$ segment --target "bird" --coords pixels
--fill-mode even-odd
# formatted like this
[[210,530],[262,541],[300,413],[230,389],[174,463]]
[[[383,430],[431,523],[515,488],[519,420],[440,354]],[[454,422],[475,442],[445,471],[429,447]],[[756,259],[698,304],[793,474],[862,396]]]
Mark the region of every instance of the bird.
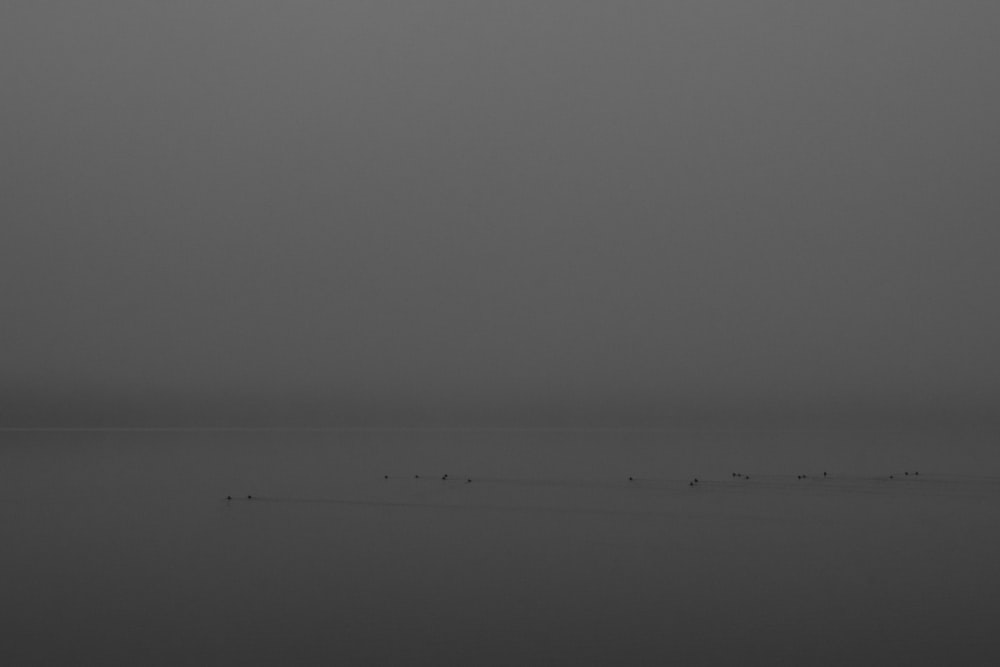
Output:
[[231,495],[227,496],[227,501],[231,501],[232,499]]
[[629,476],[628,479],[629,482],[634,481],[632,476]]
[[384,475],[384,479],[387,479],[385,480],[389,479],[389,476],[388,475]]
[[252,495],[248,495],[247,498],[248,499],[252,499]]
[[448,476],[448,474],[444,474],[441,479],[443,480],[447,480]]

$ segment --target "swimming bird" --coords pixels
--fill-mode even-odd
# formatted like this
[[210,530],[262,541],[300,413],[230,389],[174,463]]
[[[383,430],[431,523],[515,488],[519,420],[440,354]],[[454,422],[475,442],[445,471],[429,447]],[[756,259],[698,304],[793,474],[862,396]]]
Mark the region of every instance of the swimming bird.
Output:
[[252,495],[248,495],[247,497],[248,501],[250,499],[252,499]]
[[231,496],[227,496],[227,501],[231,501],[232,499],[232,497]]
[[441,479],[443,480],[447,480],[448,478],[448,474],[444,474]]

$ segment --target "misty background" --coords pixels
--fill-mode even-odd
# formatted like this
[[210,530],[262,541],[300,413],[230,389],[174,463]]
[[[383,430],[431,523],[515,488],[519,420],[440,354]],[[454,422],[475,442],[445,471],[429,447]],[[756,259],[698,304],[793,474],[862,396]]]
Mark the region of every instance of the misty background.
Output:
[[1000,403],[998,284],[1000,140],[1000,5],[982,2],[794,2],[733,0],[677,2],[239,2],[5,2],[0,9],[0,305],[0,426],[606,426],[994,424]]

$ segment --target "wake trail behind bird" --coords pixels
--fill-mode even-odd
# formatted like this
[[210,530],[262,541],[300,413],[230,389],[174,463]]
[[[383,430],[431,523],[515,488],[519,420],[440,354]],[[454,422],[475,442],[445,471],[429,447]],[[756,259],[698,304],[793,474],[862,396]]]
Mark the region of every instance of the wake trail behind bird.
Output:
[[[1000,504],[1000,477],[926,475],[916,478],[890,480],[884,476],[839,476],[802,479],[793,475],[758,475],[750,479],[699,480],[695,482],[680,478],[635,478],[631,481],[485,477],[436,479],[386,478],[390,483],[391,497],[371,497],[379,491],[379,486],[368,487],[362,494],[369,497],[272,495],[247,494],[223,501],[229,505],[319,505],[432,511],[541,513],[546,514],[670,517],[687,517],[707,511],[738,519],[766,519],[746,512],[744,507],[707,502],[712,498],[776,499],[794,505],[796,497],[820,499],[848,498],[969,499]],[[498,489],[510,490],[497,496]],[[539,493],[547,489],[555,493]]]

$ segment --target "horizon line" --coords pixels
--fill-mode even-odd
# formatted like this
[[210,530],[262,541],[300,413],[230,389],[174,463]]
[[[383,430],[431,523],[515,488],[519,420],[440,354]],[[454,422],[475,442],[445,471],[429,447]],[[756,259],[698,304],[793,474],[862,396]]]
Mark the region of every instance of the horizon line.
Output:
[[0,427],[0,433],[7,432],[804,432],[837,431],[891,432],[922,430],[1000,430],[1000,425],[987,428],[980,425],[957,426],[953,424],[934,426],[923,424],[897,426],[866,426],[852,425],[830,426],[671,426],[660,427],[650,426],[418,426],[173,426],[110,426],[102,427],[80,426],[66,427],[46,426]]

